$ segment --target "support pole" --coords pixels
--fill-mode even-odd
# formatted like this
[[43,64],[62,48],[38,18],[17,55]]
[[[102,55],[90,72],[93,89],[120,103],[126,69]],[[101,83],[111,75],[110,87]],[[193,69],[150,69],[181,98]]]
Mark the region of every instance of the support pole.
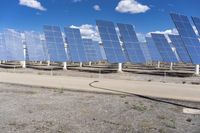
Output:
[[90,60],[89,65],[90,66],[92,66],[92,62]]
[[80,67],[83,67],[83,63],[81,61],[80,63]]
[[173,63],[171,61],[170,66],[170,70],[173,70]]
[[24,57],[24,61],[22,61],[22,67],[25,68],[26,68],[26,45],[23,45],[23,49]]
[[67,62],[63,62],[63,69],[66,70],[67,70]]
[[198,65],[196,65],[195,68],[195,74],[198,75],[200,74],[199,70],[200,66]]
[[47,61],[47,65],[50,66],[50,61]]
[[157,68],[160,68],[160,61],[158,61]]
[[118,63],[118,72],[122,72],[122,63]]

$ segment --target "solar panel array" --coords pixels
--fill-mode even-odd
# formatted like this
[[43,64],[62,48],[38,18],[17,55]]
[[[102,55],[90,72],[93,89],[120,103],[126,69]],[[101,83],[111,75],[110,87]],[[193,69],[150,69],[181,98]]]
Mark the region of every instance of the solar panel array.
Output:
[[1,61],[6,60],[6,49],[3,37],[3,35],[4,34],[0,33],[0,61],[3,60]]
[[117,35],[114,24],[112,22],[108,21],[97,20],[96,23],[97,24],[100,35],[105,51],[107,59],[108,62],[113,63],[123,63],[127,61],[125,56],[123,52]]
[[23,61],[25,60],[24,56],[23,43],[21,33],[18,32],[14,30],[10,29],[6,29],[5,31],[4,29],[3,37],[5,45],[6,51],[6,60],[9,61]]
[[122,41],[126,52],[128,56],[129,61],[133,63],[145,63],[146,61],[140,46],[140,44],[137,37],[134,29],[132,25],[126,24],[117,24],[117,26],[118,26],[121,37],[121,41]]
[[200,36],[200,18],[196,17],[192,17],[192,19],[194,23],[199,34]]
[[104,47],[102,46],[104,45],[99,45],[100,47],[100,52],[103,60],[107,60],[107,59]]
[[163,34],[159,34],[153,33],[151,34],[155,44],[159,51],[162,58],[164,62],[169,62],[167,63],[174,62],[178,62],[178,61],[175,54],[172,50],[172,49],[169,44],[167,40]]
[[48,51],[49,60],[55,62],[65,62],[67,61],[67,57],[66,52],[64,47],[64,43],[61,31],[59,27],[57,26],[47,26],[47,25],[43,27],[44,32],[46,41],[46,43]]
[[152,62],[153,61],[162,61],[162,58],[158,50],[158,49],[155,44],[152,38],[150,37],[146,37],[147,46],[151,57]]
[[145,42],[140,42],[140,44],[143,54],[145,58],[146,62],[152,61],[151,58],[151,54],[150,56],[149,50],[147,46],[147,43]]
[[64,28],[66,43],[68,44],[69,54],[70,61],[77,62],[89,62],[89,60],[87,58],[86,53],[83,42],[80,31],[79,29],[73,28],[65,27],[65,30]]
[[99,58],[100,55],[98,55],[99,53],[97,51],[97,47],[96,49],[97,45],[96,47],[94,43],[92,40],[93,39],[83,39],[84,47],[86,54],[86,58],[87,56],[88,61],[95,61],[93,62],[101,60]]
[[193,64],[200,64],[200,44],[196,34],[195,33],[189,20],[187,17],[187,16],[171,13],[173,14],[170,14],[175,25],[178,31],[185,46],[187,50],[188,54],[189,54]]
[[44,45],[43,47],[44,44],[41,39],[39,34],[31,32],[26,32],[24,34],[25,36],[25,40],[27,49],[28,57],[28,61],[46,61],[47,59],[44,49]]
[[98,61],[100,61],[104,60],[103,57],[102,52],[101,54],[101,49],[100,45],[98,41],[93,41],[93,45],[95,46],[95,49],[97,53],[97,57]]
[[176,49],[178,55],[182,62],[189,63],[191,63],[191,60],[189,54],[188,54],[186,49],[183,43],[183,41],[182,41],[180,36],[178,35],[168,35],[170,39],[171,40],[173,45]]

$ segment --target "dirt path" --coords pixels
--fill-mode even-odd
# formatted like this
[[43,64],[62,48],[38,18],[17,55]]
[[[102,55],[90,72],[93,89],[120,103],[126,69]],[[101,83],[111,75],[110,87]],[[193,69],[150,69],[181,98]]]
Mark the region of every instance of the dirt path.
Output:
[[[40,75],[36,74],[14,73],[0,72],[0,82],[4,83],[8,83],[24,85],[32,86],[45,87],[64,89],[68,89],[76,91],[90,91],[95,92],[112,93],[123,94],[123,92],[130,93],[134,93],[149,96],[164,98],[177,99],[181,100],[196,101],[200,101],[200,86],[198,85],[183,84],[169,83],[154,82],[140,81],[133,81],[123,80],[111,79],[89,78],[80,77],[60,76]],[[107,88],[105,89],[100,89],[94,88],[88,85],[94,81],[100,81],[94,84],[94,86],[101,88]]]

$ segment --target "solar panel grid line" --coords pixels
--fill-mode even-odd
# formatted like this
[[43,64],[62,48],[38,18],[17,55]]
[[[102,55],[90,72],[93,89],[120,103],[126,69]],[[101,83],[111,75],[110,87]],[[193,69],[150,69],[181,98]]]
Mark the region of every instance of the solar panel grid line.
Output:
[[127,61],[123,51],[122,50],[117,33],[115,29],[115,27],[113,23],[109,21],[97,20],[96,22],[100,36],[100,37],[102,41],[103,45],[106,55],[107,61],[111,63],[125,63]]
[[168,39],[166,39],[164,34],[151,33],[151,35],[157,48],[158,48],[158,50],[163,60],[161,61],[169,63],[174,62],[172,63],[178,62],[178,61],[175,54],[172,50],[172,49],[169,44],[167,40]]
[[94,62],[99,60],[97,59],[98,57],[95,46],[93,43],[94,42],[90,39],[83,39],[84,46],[87,58],[89,61],[93,61]]
[[153,40],[151,37],[146,37],[145,40],[146,38],[147,45],[151,58],[152,61],[162,61],[162,58]]
[[53,26],[45,25],[43,28],[45,36],[47,49],[49,57],[49,60],[55,62],[64,62],[68,61],[66,53],[64,46],[64,44],[62,34],[60,29],[61,28],[57,26]]
[[98,61],[100,61],[104,60],[101,50],[101,49],[100,45],[98,41],[93,41],[93,45],[95,46],[95,49],[97,53],[97,57]]
[[117,26],[118,26],[121,37],[121,40],[123,43],[127,53],[126,53],[128,56],[129,61],[133,63],[145,63],[146,61],[144,56],[139,42],[134,29],[132,25],[128,24],[122,24],[118,23]]
[[27,54],[28,59],[26,60],[31,61],[46,61],[47,59],[46,55],[44,50],[42,41],[40,37],[40,34],[32,32],[26,32],[24,33],[25,37],[25,39],[27,50],[27,52],[28,56]]
[[152,60],[150,55],[149,50],[147,46],[147,43],[145,42],[141,42],[140,44],[143,54],[145,58],[146,62],[151,62]]
[[180,36],[178,35],[168,35],[170,39],[171,40],[174,47],[175,47],[179,57],[180,58],[182,62],[187,63],[191,63],[190,55],[188,53],[185,47],[183,42],[182,41]]
[[189,20],[188,17],[180,14],[171,13],[170,15],[180,35],[182,40],[183,41],[186,48],[191,58],[193,64],[200,64],[200,43],[196,34],[192,27],[192,25],[191,25]]
[[70,57],[70,61],[77,62],[88,62],[88,61],[85,50],[83,42],[80,31],[80,29],[73,28],[67,27],[64,28],[65,36],[67,38],[65,38],[67,45],[68,43],[68,48]]
[[6,58],[7,61],[24,61],[25,59],[23,51],[24,52],[23,46],[21,33],[18,32],[12,29],[6,29],[5,31],[4,29],[3,35],[3,39],[5,44]]
[[1,32],[0,35],[0,61],[5,61],[6,59],[6,50],[5,43],[3,38],[3,34]]

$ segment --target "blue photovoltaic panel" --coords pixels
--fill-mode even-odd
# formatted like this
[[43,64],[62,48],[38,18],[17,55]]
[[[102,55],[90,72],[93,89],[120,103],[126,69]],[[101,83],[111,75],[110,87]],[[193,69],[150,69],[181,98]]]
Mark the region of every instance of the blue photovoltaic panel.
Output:
[[97,24],[100,35],[103,45],[103,47],[104,47],[107,59],[108,62],[113,63],[123,63],[127,61],[125,56],[123,52],[117,35],[114,24],[111,22],[107,21],[97,20],[96,23]]
[[146,62],[152,61],[151,58],[148,47],[147,48],[147,43],[145,42],[140,42],[140,44],[143,54],[145,58]]
[[153,61],[162,61],[162,58],[153,40],[151,37],[146,37],[147,46],[151,57],[152,62]]
[[134,29],[132,25],[126,24],[117,24],[117,26],[118,26],[121,37],[121,41],[122,41],[124,45],[125,51],[128,56],[129,61],[133,63],[145,63],[146,61],[140,46],[140,44],[137,37]]
[[6,49],[6,60],[9,61],[24,61],[25,59],[24,55],[23,44],[21,33],[18,32],[12,29],[6,29],[8,30],[4,30],[3,37]]
[[[46,41],[43,37],[41,40],[42,42],[43,50],[45,55],[44,55],[47,61],[51,60],[50,59],[48,52]],[[68,58],[67,59],[68,61]]]
[[68,45],[69,54],[70,58],[70,61],[77,62],[89,62],[89,60],[87,59],[85,50],[83,42],[80,31],[79,29],[73,28],[65,27],[64,31],[65,33],[65,38]]
[[194,23],[199,34],[200,36],[200,18],[196,17],[192,17],[192,19]]
[[167,40],[163,34],[157,34],[153,33],[151,34],[155,44],[159,51],[162,58],[164,62],[169,62],[167,63],[174,62],[178,62],[178,61],[175,54],[172,50],[172,49],[169,44]]
[[86,56],[89,61],[95,61],[93,62],[98,61],[99,61],[99,55],[98,54],[100,53],[97,53],[95,44],[94,43],[92,40],[93,39],[83,39],[84,48],[86,53]]
[[182,62],[189,63],[191,63],[191,60],[189,54],[188,54],[186,49],[183,43],[183,41],[182,41],[180,36],[178,35],[168,35],[173,45],[176,49],[177,53],[180,58]]
[[28,57],[28,59],[26,60],[31,61],[47,61],[46,54],[44,50],[44,46],[42,45],[44,45],[41,39],[40,34],[39,34],[32,32],[26,32],[24,33],[25,37],[25,41],[27,49]]
[[102,55],[100,45],[98,41],[93,41],[93,45],[94,45],[97,53],[97,57],[98,61],[100,61],[104,60]]
[[175,25],[178,31],[185,46],[187,50],[188,54],[189,54],[193,64],[200,64],[200,43],[197,37],[197,36],[194,31],[191,24],[190,23],[189,18],[188,20],[187,16],[177,14],[171,13],[173,14],[170,14]]
[[0,33],[0,61],[5,61],[6,59],[6,50],[4,41],[2,33]]
[[55,62],[64,62],[68,61],[67,58],[66,51],[65,53],[64,43],[61,31],[59,27],[57,26],[47,26],[47,25],[43,27],[44,32],[46,41],[46,44],[48,52],[49,60]]
[[107,59],[104,47],[102,46],[104,45],[100,45],[100,50],[103,60],[107,60]]

